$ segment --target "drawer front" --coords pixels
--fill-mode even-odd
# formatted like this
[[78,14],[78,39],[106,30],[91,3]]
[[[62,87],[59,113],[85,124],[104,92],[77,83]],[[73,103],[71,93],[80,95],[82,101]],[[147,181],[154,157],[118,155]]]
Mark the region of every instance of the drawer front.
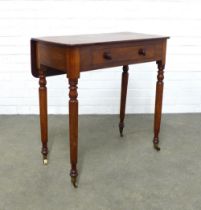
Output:
[[125,43],[97,46],[87,47],[83,47],[80,52],[80,55],[81,71],[86,71],[96,69],[126,65],[145,62],[156,61],[162,59],[163,53],[163,47],[165,43],[164,41],[158,40],[157,41],[153,41],[149,43],[131,43],[125,44]]
[[96,65],[100,66],[103,65],[103,66],[108,64],[117,62],[117,63],[125,61],[138,62],[145,62],[156,58],[157,57],[156,55],[158,52],[157,46],[155,45],[149,45],[143,46],[145,45],[138,45],[140,46],[122,47],[111,48],[95,49],[92,53],[92,65],[96,66]]

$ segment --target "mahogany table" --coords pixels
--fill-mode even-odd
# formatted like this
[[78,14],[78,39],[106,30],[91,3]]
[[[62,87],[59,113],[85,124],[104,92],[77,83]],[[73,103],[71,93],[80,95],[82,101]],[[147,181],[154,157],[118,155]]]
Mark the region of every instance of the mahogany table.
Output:
[[119,66],[123,66],[122,81],[121,85],[120,116],[119,129],[121,137],[123,134],[127,89],[128,77],[128,65],[132,64],[156,61],[158,67],[158,71],[156,87],[155,114],[154,117],[154,132],[153,145],[156,150],[160,150],[159,145],[159,133],[160,129],[162,105],[164,72],[166,52],[166,42],[169,37],[124,32],[122,33],[113,33],[92,35],[68,36],[49,37],[35,38],[31,39],[31,66],[33,76],[39,78],[39,91],[40,113],[42,152],[44,164],[47,164],[48,147],[47,142],[48,142],[47,99],[46,76],[53,76],[62,74],[66,74],[69,82],[69,132],[71,169],[70,173],[72,184],[76,187],[76,179],[78,175],[77,169],[78,137],[78,114],[77,85],[80,72]]

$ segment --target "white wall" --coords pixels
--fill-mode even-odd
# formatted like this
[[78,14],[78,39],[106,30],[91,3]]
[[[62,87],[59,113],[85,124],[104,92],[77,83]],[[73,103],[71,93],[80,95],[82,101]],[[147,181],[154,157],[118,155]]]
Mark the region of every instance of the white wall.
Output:
[[[106,1],[102,0],[92,1],[65,1],[60,0],[44,1],[35,0],[29,1],[7,0],[5,1],[0,1],[0,114],[27,114],[38,113],[38,81],[31,76],[30,65],[30,50],[29,42],[31,37],[51,35],[62,35],[96,33],[122,31],[127,31],[167,35],[172,36],[168,42],[167,61],[165,79],[164,105],[163,112],[201,112],[201,4],[199,0],[132,0]],[[121,76],[121,68],[113,68],[102,70],[82,73],[79,82],[79,90],[80,114],[91,113],[118,113],[119,109],[120,88]],[[154,109],[154,104],[156,73],[156,67],[155,63],[147,63],[130,66],[130,73],[127,106],[127,113],[152,113]],[[68,113],[68,83],[65,76],[54,77],[48,78],[49,109],[49,113]]]

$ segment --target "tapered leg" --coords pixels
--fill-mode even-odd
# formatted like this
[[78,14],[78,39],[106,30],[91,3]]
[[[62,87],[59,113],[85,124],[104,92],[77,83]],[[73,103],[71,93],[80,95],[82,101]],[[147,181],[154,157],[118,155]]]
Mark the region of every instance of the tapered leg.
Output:
[[163,93],[163,85],[164,73],[164,69],[165,65],[161,62],[163,61],[158,61],[157,63],[158,67],[158,71],[156,87],[156,91],[155,108],[154,126],[154,137],[153,142],[154,148],[158,151],[160,150],[159,143],[159,136],[161,120],[162,105]]
[[47,108],[47,94],[46,81],[45,70],[41,69],[40,71],[39,69],[39,96],[40,114],[40,118],[41,136],[42,148],[41,152],[43,156],[43,163],[46,165],[48,162],[47,158],[48,152],[48,144],[47,146],[48,140],[48,125]]
[[77,95],[78,97],[77,88],[77,84],[78,80],[76,79],[69,79],[69,98],[70,96],[69,105],[69,130],[70,148],[70,153],[71,169],[70,174],[72,183],[74,187],[77,187],[76,179],[78,175],[77,168],[77,162],[78,144],[78,104]]
[[128,76],[129,76],[128,72],[129,68],[128,65],[124,65],[126,66],[123,66],[122,78],[121,87],[121,93],[120,110],[120,117],[119,128],[120,136],[123,137],[124,120],[125,116],[126,99],[127,93]]

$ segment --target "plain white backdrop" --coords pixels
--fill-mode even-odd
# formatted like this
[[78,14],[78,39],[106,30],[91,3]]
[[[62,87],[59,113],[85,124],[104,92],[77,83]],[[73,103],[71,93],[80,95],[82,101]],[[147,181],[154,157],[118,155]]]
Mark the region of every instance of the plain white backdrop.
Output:
[[[115,1],[111,0],[82,1],[62,0],[42,1],[36,0],[29,1],[8,0],[4,1],[0,1],[0,114],[38,114],[38,80],[32,77],[30,67],[30,38],[44,36],[82,34],[116,32],[127,31],[152,34],[167,35],[172,38],[168,40],[167,51],[167,62],[165,72],[165,78],[164,101],[163,112],[168,113],[195,112],[201,112],[201,2],[194,0],[121,0]],[[119,112],[120,88],[122,67],[117,68],[113,68],[82,73],[78,83],[79,103],[80,107],[79,114],[114,114]],[[127,113],[153,113],[154,109],[156,74],[157,70],[156,65],[153,61],[152,63],[133,65],[130,66],[127,105]],[[55,77],[47,78],[48,95],[49,103],[49,113],[54,114],[64,114],[68,113],[68,81],[64,75]]]

